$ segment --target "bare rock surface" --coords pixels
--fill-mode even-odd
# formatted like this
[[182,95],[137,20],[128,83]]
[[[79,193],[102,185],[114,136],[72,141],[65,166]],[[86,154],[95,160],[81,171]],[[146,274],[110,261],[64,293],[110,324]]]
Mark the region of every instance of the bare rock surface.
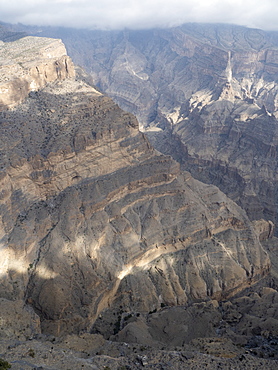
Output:
[[138,129],[135,118],[121,111],[111,100],[79,81],[68,80],[56,83],[32,95],[18,107],[2,113],[3,126],[2,147],[2,236],[4,262],[2,268],[3,277],[1,287],[3,296],[9,299],[26,298],[42,316],[48,331],[54,322],[59,323],[54,332],[77,330],[94,321],[102,310],[113,304],[148,312],[162,304],[172,305],[183,304],[191,300],[228,295],[255,281],[269,270],[269,258],[262,248],[255,230],[243,211],[216,188],[196,181],[187,173],[181,173],[176,162],[154,151]]
[[20,339],[25,340],[35,335],[40,334],[41,330],[40,321],[39,316],[35,314],[33,310],[30,306],[26,306],[23,300],[12,301],[1,298],[0,301],[1,312],[0,315],[0,333],[1,339],[8,339],[14,337]]
[[[123,108],[135,114],[139,121],[141,129],[145,130],[151,142],[159,151],[172,156],[182,164],[182,168],[191,172],[195,178],[207,183],[213,183],[246,210],[252,220],[263,218],[277,224],[277,96],[278,41],[277,32],[265,32],[261,30],[229,25],[195,24],[186,24],[179,27],[162,30],[130,31],[114,31],[110,32],[45,28],[39,30],[44,35],[62,38],[75,62],[85,67],[94,78],[95,82]],[[36,28],[31,28],[30,32],[36,35]],[[28,31],[23,26],[17,31]]]
[[[99,334],[92,334],[86,333],[61,337],[33,333],[30,337],[17,336],[1,337],[0,344],[0,356],[10,363],[13,369],[70,369],[74,368],[97,369],[141,369],[145,368],[154,369],[216,369],[222,368],[227,369],[258,369],[263,366],[268,369],[276,369],[278,363],[277,340],[271,331],[260,334],[254,325],[252,329],[257,331],[256,335],[244,332],[242,324],[249,315],[248,308],[270,300],[265,297],[270,294],[277,296],[277,291],[264,289],[261,297],[250,292],[249,296],[234,299],[219,306],[217,302],[203,302],[187,307],[166,307],[161,310],[144,316],[136,316],[138,326],[134,331],[135,336],[127,335],[131,332],[130,327],[135,325],[134,317],[129,316],[125,321],[124,328],[117,335],[106,340]],[[258,319],[260,314],[252,309]],[[244,304],[249,298],[249,307]],[[11,309],[10,315],[12,319],[13,313]]]
[[64,45],[61,41],[48,38],[34,37],[27,37],[11,42],[0,42],[0,111],[18,104],[23,101],[31,91],[35,91],[43,87],[48,83],[58,80],[62,80],[68,77],[73,77],[75,72],[71,60],[68,56]]
[[[1,295],[7,299],[24,299],[33,306],[43,321],[43,329],[55,333],[78,331],[91,326],[101,312],[111,306],[147,312],[164,305],[181,305],[193,300],[228,296],[254,282],[269,271],[269,258],[259,242],[258,235],[243,211],[215,187],[198,182],[187,173],[181,173],[177,163],[153,150],[143,134],[139,132],[136,119],[83,81],[68,78],[64,81],[56,81],[33,93],[19,106],[1,113],[1,189],[1,236],[3,263],[1,267]],[[28,40],[24,39],[22,49]]]
[[[120,109],[112,100],[87,83],[84,74],[80,77],[55,78],[44,87],[38,85],[21,103],[0,112],[0,158],[1,162],[0,229],[1,264],[0,268],[1,328],[0,355],[12,363],[14,369],[42,368],[51,369],[87,368],[92,369],[185,368],[199,369],[204,366],[228,368],[249,365],[275,367],[277,363],[262,356],[258,359],[235,348],[237,344],[247,345],[254,335],[270,340],[277,332],[276,306],[277,294],[275,287],[263,289],[246,314],[244,303],[249,298],[231,298],[244,289],[250,289],[264,279],[269,279],[270,258],[261,242],[266,244],[270,253],[273,225],[267,221],[252,223],[244,211],[217,188],[194,179],[188,172],[181,171],[177,162],[153,149],[143,133],[139,132],[136,117]],[[259,320],[263,307],[267,307],[268,320]],[[253,333],[248,324],[253,327],[256,320],[259,326]],[[247,337],[237,341],[231,333]],[[225,307],[217,302],[230,299]],[[143,342],[145,337],[150,346],[145,348]],[[17,316],[21,319],[17,323],[11,320]]]
[[154,349],[125,343],[118,343],[108,342],[102,348],[102,354],[92,356],[85,351],[70,350],[61,343],[55,343],[54,339],[47,338],[42,340],[35,339],[28,342],[1,342],[0,352],[9,362],[15,370],[27,369],[62,370],[75,368],[100,370],[104,369],[117,370],[128,369],[132,370],[143,369],[172,369],[176,370],[189,369],[201,369],[205,368],[212,369],[247,369],[259,369],[262,367],[273,370],[277,368],[277,361],[261,358],[257,359],[253,356],[249,354],[243,354],[230,357],[224,356],[210,355],[197,350],[191,351],[187,349],[170,351]]

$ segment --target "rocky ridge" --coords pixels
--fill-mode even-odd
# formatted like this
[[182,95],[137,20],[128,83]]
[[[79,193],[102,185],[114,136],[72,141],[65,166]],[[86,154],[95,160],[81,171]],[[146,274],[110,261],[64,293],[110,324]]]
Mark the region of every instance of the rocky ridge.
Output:
[[[122,107],[136,115],[139,121],[141,129],[145,131],[152,143],[159,151],[172,156],[182,164],[182,168],[191,172],[195,178],[207,183],[213,183],[246,210],[250,218],[254,220],[264,218],[277,224],[277,129],[277,69],[278,43],[277,33],[228,25],[186,24],[176,28],[161,30],[103,32],[99,31],[74,30],[45,28],[39,30],[42,34],[62,37],[74,61],[86,68],[92,75],[96,83]],[[29,31],[36,35],[36,28]]]
[[[86,83],[84,75],[75,77],[71,70],[71,77],[55,79],[39,90],[31,91],[24,101],[0,112],[1,147],[1,252],[2,262],[0,271],[1,319],[2,353],[10,360],[9,356],[14,356],[14,367],[40,365],[24,340],[30,338],[47,365],[62,369],[68,366],[66,359],[58,363],[53,360],[45,334],[63,335],[77,333],[79,340],[70,335],[71,347],[78,352],[76,361],[91,369],[100,366],[146,366],[143,356],[130,348],[121,360],[116,359],[123,351],[122,345],[115,344],[114,350],[100,335],[120,341],[127,337],[127,324],[137,325],[138,331],[130,328],[134,336],[128,341],[140,343],[140,329],[144,338],[144,325],[153,327],[151,346],[161,346],[154,319],[145,324],[144,320],[166,306],[166,314],[183,317],[169,307],[180,305],[189,310],[185,320],[208,307],[213,312],[208,334],[213,335],[221,317],[217,301],[232,296],[256,283],[269,273],[270,259],[260,241],[268,241],[272,234],[272,224],[263,220],[253,225],[243,210],[212,185],[206,185],[194,179],[189,173],[180,171],[179,165],[171,157],[162,155],[151,147],[144,134],[139,132],[137,120],[131,114],[124,112],[111,100]],[[157,360],[149,365],[187,361],[190,356],[183,355],[184,346],[194,338],[187,335],[192,329],[183,331],[186,338],[175,345],[180,346],[178,354],[157,352]],[[84,346],[83,330],[94,343],[86,355],[91,360],[81,361],[77,342]],[[14,325],[10,317],[14,311],[20,321],[23,316],[25,324]],[[99,359],[91,349],[102,347],[104,351]],[[213,302],[190,308],[194,302],[204,300]],[[260,331],[268,330],[275,336],[276,324]],[[10,335],[17,337],[17,343],[10,344]],[[195,367],[197,355],[190,366]],[[64,351],[67,343],[62,339]],[[167,339],[161,338],[168,347]]]
[[0,42],[0,110],[10,108],[24,100],[31,91],[35,91],[43,87],[48,83],[58,80],[62,80],[68,77],[73,77],[75,72],[71,60],[67,55],[66,49],[61,40],[57,40],[46,38],[25,37],[25,38],[8,43]]
[[[75,315],[77,328],[89,320],[93,323],[98,314],[118,299],[117,305],[140,311],[148,311],[159,307],[161,303],[168,305],[185,304],[188,300],[203,299],[209,296],[219,298],[256,280],[269,269],[269,259],[261,246],[256,232],[244,212],[214,187],[197,182],[187,173],[181,173],[177,163],[153,150],[144,136],[138,130],[135,118],[120,110],[112,101],[81,81],[68,80],[49,85],[31,96],[15,109],[2,112],[2,171],[1,228],[4,262],[1,268],[3,278],[1,284],[2,296],[9,299],[28,299],[48,323],[58,322],[58,332],[61,325],[72,325]],[[223,266],[214,255],[227,262]],[[57,291],[50,298],[49,291]]]

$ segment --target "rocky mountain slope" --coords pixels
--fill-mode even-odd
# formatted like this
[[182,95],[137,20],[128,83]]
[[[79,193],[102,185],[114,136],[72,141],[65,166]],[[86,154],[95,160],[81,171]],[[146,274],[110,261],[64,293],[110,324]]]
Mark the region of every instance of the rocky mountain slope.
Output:
[[60,40],[56,40],[43,38],[26,37],[18,41],[11,43],[6,43],[1,40],[0,83],[1,88],[0,93],[0,111],[4,110],[18,104],[24,100],[31,91],[35,91],[43,87],[48,83],[74,76],[74,71],[71,60],[67,55],[66,49]]
[[[78,352],[74,361],[88,368],[128,366],[133,369],[143,366],[179,366],[192,357],[183,352],[193,339],[217,335],[216,329],[221,329],[222,315],[233,308],[244,311],[231,320],[228,314],[227,325],[240,321],[239,336],[244,336],[243,346],[255,333],[249,333],[241,319],[246,314],[240,303],[232,303],[223,310],[218,303],[262,281],[267,282],[270,266],[269,255],[261,243],[272,243],[273,225],[264,219],[252,224],[243,210],[214,186],[204,184],[196,180],[187,172],[182,172],[177,162],[153,149],[144,135],[139,131],[136,118],[120,109],[112,100],[87,83],[89,78],[81,71],[76,72],[59,41],[35,38],[25,38],[8,44],[0,45],[0,53],[12,55],[22,53],[23,61],[19,58],[8,64],[17,72],[10,81],[3,82],[8,90],[24,77],[28,97],[19,96],[18,100],[3,104],[0,119],[1,196],[0,200],[1,218],[0,226],[1,260],[0,272],[1,338],[1,353],[14,362],[14,368],[40,366],[40,361],[59,369],[68,368],[67,355],[57,362],[61,353],[56,346],[52,356],[45,334],[63,335],[61,348],[71,348]],[[128,347],[126,357],[116,360],[125,351],[122,344],[115,344],[114,350],[103,337],[119,341],[125,340],[141,344],[147,334],[151,348]],[[269,307],[273,320],[268,325],[262,321],[257,332],[270,340],[276,333],[276,308]],[[179,335],[180,340],[171,344],[172,315],[176,316],[178,326],[183,322],[184,329]],[[264,291],[252,301],[254,305],[264,299],[276,303],[277,291]],[[218,350],[208,350],[204,341],[191,344],[199,352],[188,365],[194,367],[201,351],[212,353]],[[235,364],[244,350],[234,352],[236,341],[233,337],[227,345],[227,350]],[[150,357],[152,347],[160,349],[151,362],[135,352],[147,350]],[[193,335],[188,322],[190,317],[204,320]],[[178,354],[164,353],[162,348],[174,346],[180,347]],[[27,338],[33,339],[34,349],[23,341]],[[54,71],[49,82],[44,71]],[[34,88],[34,70],[38,66],[40,78],[36,75]],[[102,357],[97,357],[96,349],[102,348]],[[93,341],[86,353],[85,344]],[[77,334],[67,340],[65,334]],[[87,356],[88,360],[81,360],[79,356]],[[179,311],[170,307],[182,306]],[[272,366],[277,363],[264,360]],[[254,321],[258,311],[254,309]],[[10,337],[18,339],[10,343]]]
[[[197,178],[207,183],[213,183],[245,209],[251,219],[266,218],[277,224],[277,127],[277,80],[278,40],[277,33],[228,25],[187,24],[173,29],[140,31],[96,31],[57,29],[40,29],[39,33],[62,38],[75,62],[85,67],[99,87],[108,94],[123,108],[135,114],[138,118],[141,129],[146,132],[153,145],[161,152],[171,155]],[[34,28],[27,31],[37,34],[39,29]]]
[[[118,108],[113,102],[82,81],[58,76],[55,82],[36,92],[32,92],[26,100],[12,109],[1,112],[1,158],[2,170],[1,181],[2,237],[4,260],[2,267],[2,293],[8,299],[23,298],[28,299],[47,320],[59,320],[77,315],[76,320],[91,316],[91,321],[119,295],[119,303],[125,301],[126,308],[148,311],[158,307],[162,303],[169,305],[183,304],[190,300],[227,294],[267,272],[269,267],[269,261],[250,222],[244,212],[215,188],[198,182],[187,173],[181,173],[177,163],[153,150],[144,136],[138,131],[136,119]],[[7,45],[13,48],[20,42],[27,43],[29,38]],[[224,265],[218,262],[219,258],[228,261]],[[49,297],[50,291],[58,293]],[[216,253],[218,258],[211,258]]]

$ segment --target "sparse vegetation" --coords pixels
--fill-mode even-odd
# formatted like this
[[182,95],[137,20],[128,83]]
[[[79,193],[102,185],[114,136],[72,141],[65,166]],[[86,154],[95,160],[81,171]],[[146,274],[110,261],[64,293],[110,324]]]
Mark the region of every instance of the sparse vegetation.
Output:
[[148,349],[147,348],[146,346],[141,346],[140,349],[140,351],[144,351]]
[[30,357],[34,358],[35,357],[35,353],[33,349],[31,348],[30,348],[27,353]]
[[5,359],[0,358],[0,370],[4,370],[9,369],[11,368],[11,364],[4,360]]
[[113,335],[114,333],[114,335],[118,333],[120,331],[121,317],[119,314],[118,319],[115,324],[114,327]]

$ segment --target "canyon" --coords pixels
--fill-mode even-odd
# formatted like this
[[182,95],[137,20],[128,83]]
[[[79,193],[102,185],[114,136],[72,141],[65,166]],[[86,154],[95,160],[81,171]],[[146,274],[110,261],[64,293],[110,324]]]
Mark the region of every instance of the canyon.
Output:
[[266,32],[261,30],[231,25],[197,24],[193,23],[169,29],[159,29],[140,31],[94,31],[53,28],[30,29],[24,28],[18,30],[38,34],[62,38],[75,63],[84,67],[93,78],[96,85],[115,100],[122,108],[136,115],[141,130],[145,132],[153,146],[161,152],[170,155],[180,163],[183,169],[188,171],[196,178],[203,182],[215,185],[244,209],[252,220],[263,218],[277,223],[277,83],[277,53],[278,41],[277,32]]
[[[91,83],[96,78],[73,64],[61,40],[28,36],[0,44],[1,62],[0,156],[1,164],[0,226],[1,264],[0,269],[1,351],[13,364],[13,368],[28,368],[45,360],[43,365],[61,369],[69,367],[67,360],[89,369],[107,367],[137,369],[141,367],[192,368],[206,364],[212,368],[221,362],[224,368],[241,364],[275,368],[277,364],[275,348],[278,326],[278,310],[275,221],[264,212],[250,219],[244,210],[214,185],[201,182],[184,169],[186,160],[178,162],[154,148],[149,141],[163,143],[158,136],[147,131],[166,135],[168,122],[163,129],[153,123],[140,125],[134,115],[123,110]],[[259,359],[247,347],[268,347],[265,355],[255,352]],[[132,68],[133,75],[143,81],[147,78],[142,71]],[[274,120],[275,116],[265,107],[257,110]],[[37,355],[32,356],[29,342]],[[179,123],[170,123],[177,129]],[[146,133],[139,130],[142,125]]]

